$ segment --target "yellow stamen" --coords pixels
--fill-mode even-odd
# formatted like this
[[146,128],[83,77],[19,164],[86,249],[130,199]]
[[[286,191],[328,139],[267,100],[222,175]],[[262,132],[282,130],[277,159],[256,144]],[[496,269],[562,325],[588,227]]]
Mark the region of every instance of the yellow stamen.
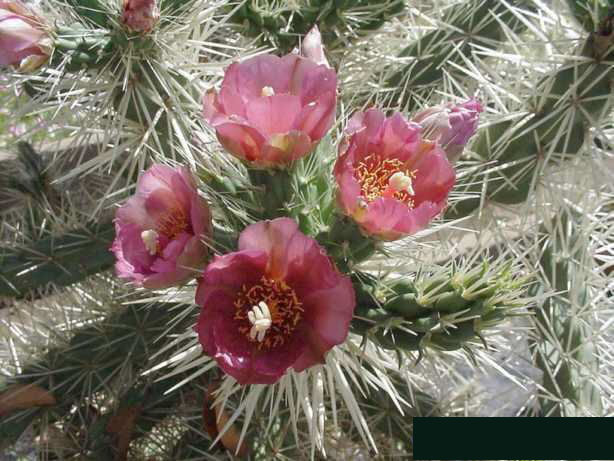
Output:
[[412,196],[415,195],[412,185],[412,180],[415,179],[417,170],[409,170],[405,168],[403,163],[399,159],[391,158],[383,158],[376,154],[369,154],[356,166],[355,176],[360,184],[363,198],[368,202],[384,197],[394,198],[404,203],[411,208],[415,206]]

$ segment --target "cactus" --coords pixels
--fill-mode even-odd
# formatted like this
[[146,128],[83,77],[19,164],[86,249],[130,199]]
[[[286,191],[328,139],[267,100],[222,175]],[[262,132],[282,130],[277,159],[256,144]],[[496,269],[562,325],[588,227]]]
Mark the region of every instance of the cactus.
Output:
[[612,30],[612,17],[608,16],[602,22],[600,31],[590,34],[578,50],[577,58],[563,65],[541,80],[533,98],[529,101],[528,114],[519,120],[507,120],[496,123],[481,132],[473,147],[474,151],[483,162],[489,165],[486,173],[476,168],[473,173],[462,178],[459,187],[466,196],[454,204],[448,213],[448,217],[462,217],[471,213],[487,201],[505,204],[516,204],[525,201],[539,180],[544,168],[549,162],[562,160],[580,152],[590,127],[596,125],[608,115],[612,106],[611,82],[614,75],[611,64],[607,62],[613,55],[614,34]]
[[298,37],[304,36],[314,25],[318,25],[328,48],[332,49],[345,44],[350,38],[364,34],[379,28],[390,18],[401,13],[405,7],[401,0],[380,0],[376,1],[350,0],[337,1],[329,0],[310,0],[299,6],[283,6],[274,1],[260,2],[250,0],[234,11],[231,20],[243,27],[242,32],[251,37],[260,36],[262,44],[278,48],[283,54],[290,51],[298,44]]
[[487,49],[495,49],[499,41],[504,38],[504,26],[514,33],[520,33],[526,29],[526,24],[520,20],[508,5],[530,11],[534,8],[528,0],[516,0],[507,4],[496,0],[469,0],[449,7],[441,21],[442,26],[425,34],[402,50],[395,59],[403,61],[412,60],[400,69],[396,65],[376,75],[376,79],[383,88],[382,103],[392,107],[402,107],[410,111],[415,109],[418,103],[439,87],[443,80],[445,73],[460,74],[453,64],[460,65],[465,57],[471,59],[473,47],[481,47]]
[[585,264],[589,264],[588,239],[580,231],[582,217],[572,210],[563,209],[557,218],[541,228],[546,239],[540,262],[545,279],[533,289],[545,292],[553,289],[556,294],[548,297],[538,309],[535,317],[536,335],[530,342],[536,366],[542,370],[545,393],[540,399],[541,414],[545,416],[575,416],[578,408],[595,416],[602,416],[603,410],[599,388],[593,382],[591,374],[597,372],[599,359],[592,338],[594,334],[592,320],[582,313],[592,298],[589,284],[582,278],[587,271]]
[[37,293],[43,291],[51,284],[57,287],[67,286],[80,281],[90,275],[109,269],[115,261],[108,250],[114,236],[114,229],[110,223],[89,223],[84,226],[57,237],[49,236],[40,239],[27,246],[5,246],[0,249],[0,296],[12,298],[36,297]]
[[[538,401],[542,415],[602,414],[613,400],[603,390],[608,379],[596,351],[610,353],[600,338],[592,281],[582,277],[593,267],[581,213],[565,214],[551,223],[552,202],[530,194],[538,180],[550,186],[560,179],[542,175],[547,164],[563,168],[594,138],[587,161],[597,171],[601,155],[611,143],[611,102],[612,18],[603,0],[567,0],[568,10],[550,11],[549,2],[473,0],[407,4],[400,0],[310,0],[302,2],[202,0],[159,0],[152,28],[138,31],[126,26],[121,7],[97,0],[43,1],[55,50],[48,62],[33,74],[3,73],[0,91],[0,124],[28,117],[41,121],[34,134],[2,129],[0,143],[27,140],[31,144],[19,144],[18,173],[2,175],[13,209],[3,215],[0,255],[0,316],[2,369],[10,374],[0,385],[0,446],[12,445],[25,430],[34,433],[41,457],[97,459],[224,459],[236,452],[252,459],[308,459],[374,456],[411,458],[413,416],[453,416],[456,410],[428,393],[458,384],[507,348],[508,328],[529,344],[534,364],[545,373]],[[108,211],[125,202],[141,173],[154,162],[190,169],[212,215],[213,235],[202,234],[211,251],[201,268],[239,246],[238,237],[247,225],[267,219],[290,216],[310,242],[330,259],[330,279],[339,279],[339,300],[345,297],[344,329],[308,318],[307,331],[332,336],[325,356],[303,371],[292,365],[272,383],[240,385],[218,359],[204,355],[200,330],[195,331],[195,288],[217,277],[217,272],[173,287],[113,289],[110,246],[116,234]],[[529,201],[543,225],[539,232],[531,215],[516,230],[524,235],[490,245],[517,224],[504,219],[480,220],[474,233],[435,218],[425,230],[391,243],[394,234],[374,234],[360,225],[361,211],[342,208],[332,170],[351,114],[371,102],[412,111],[440,103],[443,95],[448,99],[469,95],[482,98],[482,128],[456,167],[457,181],[448,217],[466,217],[487,200],[507,204]],[[229,140],[203,123],[201,98],[205,89],[216,88],[228,65],[266,51],[279,55],[292,51],[316,23],[339,83],[338,124],[324,130],[318,112],[301,107],[302,122],[324,132],[316,149],[289,165],[282,161],[291,138],[270,137],[283,168],[258,169],[229,155],[231,150],[262,148],[244,122],[268,124],[269,120],[250,117],[242,88],[230,89],[222,103],[239,107],[226,121]],[[156,231],[148,228],[132,236],[141,261],[161,249]],[[381,178],[388,199],[404,190],[413,196],[412,173],[399,171],[405,187]],[[571,56],[558,41],[571,35],[568,25],[589,36]],[[254,100],[262,104],[283,91],[261,83],[259,75]],[[539,75],[505,86],[517,62]],[[256,331],[264,333],[279,311],[260,308]],[[508,320],[530,314],[536,303],[535,332]],[[143,206],[154,213],[176,199],[163,195]],[[307,291],[310,303],[321,294],[292,279],[286,288]],[[21,84],[31,98],[3,104]],[[426,24],[435,26],[411,43],[401,40]],[[306,335],[312,355],[322,349],[315,335]],[[474,235],[471,256],[455,256]],[[72,144],[73,155],[52,146],[57,140]],[[530,98],[513,93],[538,81]],[[468,391],[456,408],[475,408]],[[561,66],[529,69],[532,59]],[[15,389],[32,391],[31,400],[15,397]],[[539,235],[547,240],[515,251]],[[609,190],[607,184],[590,192],[596,198]],[[538,278],[530,262],[538,260],[543,273]],[[78,181],[84,194],[65,191]],[[576,176],[564,179],[567,190],[575,187]],[[326,278],[314,272],[314,287]],[[86,155],[80,144],[97,147]],[[301,255],[298,243],[287,251]],[[476,75],[493,60],[485,76]],[[391,135],[390,151],[400,140]],[[241,73],[245,86],[255,82]],[[41,149],[56,152],[42,158]]]
[[358,302],[355,319],[352,324],[353,331],[375,341],[382,346],[390,349],[421,352],[429,348],[446,351],[468,348],[471,342],[479,339],[486,344],[483,334],[485,330],[512,316],[520,314],[524,305],[520,298],[525,280],[513,277],[508,267],[491,267],[485,262],[482,266],[467,272],[453,270],[435,275],[421,275],[416,281],[402,280],[385,284],[378,284],[377,280],[367,274],[359,274],[354,279]]
[[[169,303],[149,306],[131,305],[108,316],[103,322],[78,329],[66,345],[52,348],[42,358],[27,366],[21,374],[11,379],[12,382],[19,385],[36,384],[47,390],[56,397],[57,402],[46,416],[51,419],[65,416],[73,404],[99,392],[110,388],[112,381],[125,372],[133,373],[143,367],[159,337],[169,329],[168,320],[168,312],[176,305]],[[0,446],[17,437],[42,410],[34,410],[30,409],[5,417],[0,426]],[[156,384],[153,398],[161,392],[160,386]],[[184,324],[179,322],[169,327],[180,329]],[[137,385],[137,390],[143,386]]]

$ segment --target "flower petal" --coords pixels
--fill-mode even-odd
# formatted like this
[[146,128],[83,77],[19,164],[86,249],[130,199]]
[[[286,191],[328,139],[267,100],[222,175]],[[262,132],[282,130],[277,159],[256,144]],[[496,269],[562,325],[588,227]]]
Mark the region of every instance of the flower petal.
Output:
[[239,292],[243,284],[249,283],[253,284],[257,283],[265,272],[267,263],[267,252],[261,249],[245,249],[245,250],[214,257],[212,261],[206,267],[202,277],[199,282],[196,294],[196,303],[202,306],[209,305],[208,296],[216,290],[222,290],[233,295],[233,301],[235,295]]
[[283,279],[286,274],[289,252],[288,248],[296,234],[300,233],[297,223],[293,220],[289,218],[276,218],[278,219],[258,222],[249,226],[241,233],[238,244],[239,250],[258,250],[264,252],[268,258],[266,272],[269,277],[275,279]]
[[311,102],[304,106],[294,122],[293,128],[307,134],[313,142],[319,140],[328,132],[334,121],[336,110],[336,95],[333,93],[321,97],[316,101]]
[[302,108],[299,96],[284,94],[275,94],[277,95],[260,97],[253,99],[247,103],[246,115],[248,123],[265,136],[269,136],[275,134],[288,132],[293,126],[296,119]]
[[287,165],[311,152],[314,146],[310,139],[305,133],[298,131],[291,131],[286,133],[278,134],[271,136],[268,142],[263,146],[261,158],[255,164],[266,166],[283,166]]
[[413,187],[416,193],[414,200],[417,206],[426,201],[437,203],[445,202],[449,192],[455,182],[456,175],[454,170],[447,158],[446,153],[442,151],[439,147],[433,147],[432,151],[427,155],[423,157],[422,161],[415,166],[416,170],[416,177],[413,183]]
[[243,123],[235,122],[228,122],[217,126],[217,136],[222,145],[230,152],[244,160],[253,161],[259,159],[261,148],[265,142],[265,137],[255,128]]

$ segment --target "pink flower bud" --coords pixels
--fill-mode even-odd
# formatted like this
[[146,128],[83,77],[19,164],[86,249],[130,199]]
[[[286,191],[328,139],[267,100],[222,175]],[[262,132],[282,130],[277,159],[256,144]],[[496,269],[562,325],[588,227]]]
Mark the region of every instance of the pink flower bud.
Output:
[[0,1],[0,67],[12,65],[19,67],[23,71],[33,71],[46,62],[51,52],[51,40],[42,23],[33,13],[20,3]]
[[211,234],[211,217],[207,203],[199,196],[193,177],[186,167],[174,168],[156,163],[139,178],[136,193],[117,211],[115,222],[116,237],[111,248],[116,257],[116,271],[119,277],[128,279],[147,288],[162,288],[178,284],[193,278],[207,258],[207,249],[202,239]]
[[280,58],[273,55],[260,55],[232,65],[226,70],[220,91],[210,90],[203,97],[203,117],[216,131],[218,139],[228,152],[256,167],[283,167],[311,152],[333,124],[336,110],[336,75],[333,69],[315,62],[307,57],[292,53]]
[[330,67],[324,52],[324,48],[322,44],[322,38],[317,25],[314,25],[312,29],[306,34],[302,42],[301,49],[301,54],[305,57],[320,65],[324,65]]
[[215,257],[206,268],[199,282],[195,302],[203,308],[195,329],[205,353],[216,359],[221,369],[242,384],[274,384],[291,368],[297,373],[324,361],[325,355],[332,347],[345,342],[355,307],[355,292],[350,278],[340,273],[322,248],[314,239],[303,234],[291,218],[280,218],[270,221],[263,221],[250,225],[241,233],[238,244],[238,251]]
[[455,172],[442,149],[434,142],[422,139],[420,126],[407,120],[398,112],[389,117],[376,108],[363,112],[358,112],[349,121],[346,130],[346,139],[340,144],[339,155],[334,171],[338,187],[338,202],[343,212],[355,220],[365,234],[384,240],[395,240],[415,233],[426,227],[430,221],[442,211],[446,204],[448,195],[455,182]]
[[465,146],[476,131],[479,119],[479,115],[483,110],[482,106],[477,100],[471,99],[464,103],[458,105],[450,104],[428,108],[416,115],[412,121],[419,124],[423,127],[423,134],[425,138],[439,143],[445,151],[450,161],[456,161],[460,156]]
[[139,33],[146,33],[152,30],[158,21],[159,19],[159,10],[155,0],[124,0],[122,18],[122,23],[131,31]]

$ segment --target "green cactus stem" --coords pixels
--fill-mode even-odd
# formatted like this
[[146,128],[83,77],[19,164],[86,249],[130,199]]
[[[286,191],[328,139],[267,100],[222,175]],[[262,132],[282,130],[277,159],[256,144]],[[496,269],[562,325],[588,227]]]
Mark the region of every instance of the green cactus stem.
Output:
[[56,64],[67,59],[66,70],[71,71],[76,71],[82,68],[88,68],[99,67],[107,63],[112,54],[113,48],[113,41],[110,33],[106,31],[86,29],[77,24],[69,26],[58,26],[56,30],[56,36],[54,42],[54,52],[52,64]]
[[536,293],[552,291],[559,293],[546,299],[536,312],[535,320],[536,324],[535,337],[529,341],[536,366],[543,371],[543,385],[547,394],[540,397],[541,415],[546,416],[577,416],[588,412],[594,416],[604,416],[599,389],[592,381],[591,373],[598,371],[598,355],[592,339],[594,332],[590,320],[583,317],[582,312],[591,301],[589,284],[580,277],[587,272],[586,265],[593,265],[588,249],[588,242],[580,224],[581,217],[571,210],[563,210],[557,218],[540,230],[547,236],[540,262],[545,281],[533,288]]
[[282,53],[290,52],[299,43],[299,37],[304,36],[315,24],[319,27],[325,46],[330,50],[347,43],[348,38],[359,36],[379,28],[390,18],[401,13],[404,9],[404,2],[400,0],[310,0],[297,7],[285,7],[271,0],[267,2],[246,1],[236,10],[231,18],[232,21],[243,26],[242,34],[252,37],[260,36],[263,45],[276,47]]
[[36,295],[38,291],[46,289],[50,283],[57,287],[64,287],[80,281],[90,275],[109,269],[115,261],[109,249],[114,236],[114,229],[111,223],[89,223],[58,237],[49,236],[38,240],[28,246],[8,247],[0,247],[0,296],[18,299]]
[[588,32],[593,32],[597,30],[599,25],[595,18],[602,18],[607,16],[608,10],[612,5],[608,5],[608,0],[566,0],[571,12],[574,17],[583,27]]
[[481,267],[465,272],[453,268],[448,273],[421,276],[417,281],[402,280],[389,283],[379,282],[368,274],[360,273],[354,276],[354,284],[357,297],[357,306],[352,324],[352,331],[374,341],[382,347],[395,350],[422,351],[428,348],[449,351],[467,347],[469,343],[479,340],[485,343],[483,333],[491,327],[514,315],[520,315],[525,303],[522,299],[524,279],[514,276],[508,267],[492,268],[485,262]]
[[427,33],[401,51],[396,59],[412,60],[400,69],[388,69],[378,76],[378,81],[384,81],[383,86],[387,89],[384,98],[380,103],[392,107],[399,106],[412,111],[418,102],[426,97],[440,86],[446,72],[457,74],[454,64],[463,64],[463,57],[471,59],[472,51],[476,45],[488,49],[495,49],[504,37],[502,24],[506,25],[512,32],[520,33],[526,29],[526,25],[516,17],[508,5],[529,10],[534,8],[528,0],[516,0],[506,4],[498,0],[468,0],[451,7],[447,10],[441,23],[447,25]]
[[98,392],[108,390],[114,378],[127,371],[132,373],[143,368],[162,334],[171,330],[176,332],[183,331],[192,320],[188,318],[169,326],[169,311],[177,304],[167,303],[159,303],[148,306],[138,304],[119,309],[107,317],[104,321],[78,329],[66,345],[58,346],[51,349],[39,360],[26,367],[21,374],[10,380],[17,384],[36,384],[49,391],[57,399],[57,404],[47,409],[37,409],[25,410],[5,417],[0,423],[0,446],[13,442],[30,423],[43,411],[47,418],[54,419],[65,416],[74,404]]
[[564,64],[542,80],[537,87],[536,96],[529,101],[528,113],[523,119],[496,123],[481,131],[472,149],[486,164],[487,174],[480,169],[461,178],[456,187],[467,196],[453,205],[447,212],[447,217],[454,218],[466,216],[478,209],[485,201],[507,204],[516,204],[525,201],[534,187],[547,163],[554,161],[561,161],[581,151],[589,128],[607,117],[612,106],[612,83],[614,76],[614,67],[607,61],[614,56],[614,35],[611,24],[612,18],[606,18],[600,31],[591,34],[579,50],[578,58]]

